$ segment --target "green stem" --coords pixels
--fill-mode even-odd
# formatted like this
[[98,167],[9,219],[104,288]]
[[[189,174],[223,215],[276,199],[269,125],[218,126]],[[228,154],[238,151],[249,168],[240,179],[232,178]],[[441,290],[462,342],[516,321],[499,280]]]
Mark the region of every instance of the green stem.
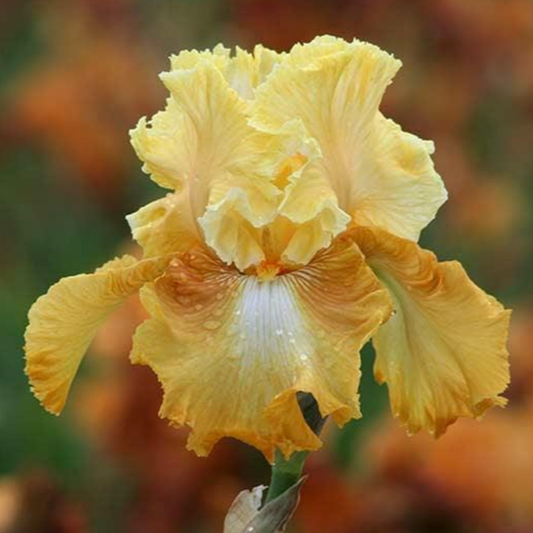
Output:
[[[289,459],[285,459],[282,453],[278,449],[275,456],[275,462],[272,466],[272,475],[266,502],[269,502],[282,494],[297,482],[301,476],[304,464],[309,452],[302,451],[293,453]],[[305,419],[310,428],[318,435],[323,427],[325,420],[320,414],[317,402],[311,394],[307,393],[298,393],[298,401]]]
[[301,475],[308,452],[296,452],[287,460],[284,458],[282,453],[278,450],[275,457],[275,462],[272,466],[272,471],[271,480],[267,494],[266,503],[281,495],[298,481]]

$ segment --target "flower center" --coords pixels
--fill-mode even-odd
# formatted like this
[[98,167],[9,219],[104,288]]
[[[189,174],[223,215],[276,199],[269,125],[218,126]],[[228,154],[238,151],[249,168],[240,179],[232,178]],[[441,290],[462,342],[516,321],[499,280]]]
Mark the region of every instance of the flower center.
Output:
[[257,278],[261,281],[270,281],[274,279],[280,272],[282,268],[279,262],[263,261],[257,266],[256,271]]

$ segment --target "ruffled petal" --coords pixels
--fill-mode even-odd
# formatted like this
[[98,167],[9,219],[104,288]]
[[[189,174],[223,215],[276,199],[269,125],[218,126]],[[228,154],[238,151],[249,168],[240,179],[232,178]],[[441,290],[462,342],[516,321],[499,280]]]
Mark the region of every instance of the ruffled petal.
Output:
[[[219,232],[209,232],[211,227],[235,225],[236,221],[242,221],[244,226],[260,227],[275,218],[279,191],[271,181],[274,177],[269,158],[265,153],[270,141],[266,134],[255,131],[248,123],[246,104],[229,85],[217,67],[198,53],[187,58],[184,64],[194,63],[194,68],[173,70],[160,76],[172,95],[165,111],[152,118],[151,128],[142,120],[132,134],[132,142],[139,156],[145,163],[145,168],[158,183],[186,193],[192,220],[198,220],[206,233],[205,239],[227,262],[237,261],[248,253],[238,249],[228,252],[218,238]],[[246,198],[239,202],[235,201],[235,188]],[[251,206],[244,219],[243,205]],[[253,246],[253,242],[245,241],[243,245],[249,248]],[[239,234],[248,235],[246,228]],[[203,219],[208,208],[207,220]]]
[[350,212],[355,222],[361,225],[375,226],[402,237],[417,241],[421,231],[435,216],[438,210],[447,198],[447,192],[440,177],[435,171],[431,156],[435,148],[431,141],[425,141],[414,135],[405,132],[394,122],[378,114],[374,120],[369,135],[354,153],[354,183],[351,193]]
[[129,255],[108,263],[93,273],[64,278],[50,288],[47,294],[39,298],[31,308],[29,314],[29,323],[25,335],[26,371],[35,395],[49,412],[58,414],[62,411],[72,382],[83,357],[99,327],[107,317],[129,296],[134,293],[144,284],[154,279],[161,274],[169,261],[168,257],[139,261]]
[[202,61],[206,61],[212,64],[226,79],[230,87],[238,93],[240,97],[248,100],[254,97],[254,89],[263,82],[273,69],[283,58],[285,54],[276,52],[259,45],[255,46],[252,54],[236,46],[235,55],[231,56],[231,50],[219,44],[212,50],[197,51],[193,50],[186,50],[170,57],[171,70],[185,70],[194,68]]
[[383,231],[358,228],[352,234],[371,267],[390,292],[396,312],[379,331],[373,340],[376,351],[375,373],[377,381],[388,384],[392,412],[411,433],[424,429],[437,436],[459,417],[478,417],[494,405],[504,405],[506,401],[499,396],[506,388],[509,382],[508,353],[506,347],[510,314],[492,297],[486,294],[472,282],[458,262],[439,262],[431,252],[421,249],[413,242],[393,236]]
[[145,258],[172,253],[186,251],[200,242],[201,238],[197,223],[192,217],[186,188],[179,193],[172,193],[143,207],[126,217],[130,226],[133,238],[142,246]]
[[[372,44],[355,41],[350,43],[330,37],[323,37],[305,45],[297,45],[256,92],[256,99],[252,107],[254,127],[275,131],[288,121],[300,119],[309,135],[318,142],[323,160],[322,179],[336,195],[340,210],[354,218],[357,222],[376,225],[398,235],[416,240],[422,228],[426,226],[446,198],[444,187],[431,162],[432,144],[405,133],[391,121],[385,120],[378,111],[385,90],[402,63]],[[317,197],[323,188],[322,184],[316,187]]]
[[[151,365],[164,387],[164,400],[159,414],[178,425],[188,424],[192,429],[188,445],[200,455],[206,455],[220,438],[229,435],[256,446],[271,460],[277,446],[287,455],[296,450],[318,448],[321,443],[304,421],[295,396],[298,391],[311,392],[317,400],[323,415],[331,415],[340,424],[360,416],[357,388],[359,380],[359,349],[391,312],[390,300],[364,262],[360,253],[350,240],[338,239],[329,249],[318,254],[307,267],[262,282],[258,277],[242,275],[200,249],[173,261],[166,274],[157,280],[151,296],[144,295],[153,317],[141,325],[135,335],[131,361]],[[156,296],[160,306],[153,305]]]
[[345,230],[352,218],[339,208],[335,194],[329,185],[325,176],[322,159],[315,159],[292,174],[290,182],[285,191],[284,198],[279,208],[280,214],[295,223],[297,227],[292,237],[283,253],[283,257],[291,262],[299,264],[307,264],[313,257],[318,250],[328,247],[333,238]]

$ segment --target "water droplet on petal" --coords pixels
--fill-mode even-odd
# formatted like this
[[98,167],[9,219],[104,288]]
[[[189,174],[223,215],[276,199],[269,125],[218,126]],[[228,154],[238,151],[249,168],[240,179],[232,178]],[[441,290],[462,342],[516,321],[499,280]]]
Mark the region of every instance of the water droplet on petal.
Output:
[[220,301],[221,300],[222,300],[224,296],[223,293],[220,292],[216,294],[216,299]]
[[277,336],[282,336],[284,332],[283,329],[277,329],[275,332]]
[[219,321],[212,320],[208,320],[203,324],[206,329],[212,330],[216,329],[221,325]]
[[200,304],[196,304],[195,306],[195,310],[199,311],[203,309],[203,306]]
[[309,356],[306,354],[300,354],[300,356],[299,356],[301,361],[306,362],[309,360]]

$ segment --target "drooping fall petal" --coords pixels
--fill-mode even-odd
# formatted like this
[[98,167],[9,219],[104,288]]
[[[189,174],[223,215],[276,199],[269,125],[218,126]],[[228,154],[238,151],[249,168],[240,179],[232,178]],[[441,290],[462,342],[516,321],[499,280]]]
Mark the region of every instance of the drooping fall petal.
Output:
[[144,284],[160,275],[169,261],[168,257],[139,261],[130,256],[124,256],[106,264],[91,274],[85,274],[64,278],[50,288],[47,294],[39,298],[32,307],[29,313],[29,324],[25,333],[26,371],[35,395],[47,410],[58,415],[63,408],[72,382],[85,353],[101,324],[127,297],[134,293]]
[[144,296],[152,317],[140,326],[134,338],[132,361],[150,365],[161,381],[165,395],[160,414],[178,425],[188,424],[193,430],[189,438],[189,447],[201,455],[206,455],[221,437],[232,436],[254,445],[272,460],[276,445],[286,454],[298,449],[317,449],[321,443],[304,421],[295,396],[298,391],[312,392],[324,416],[330,414],[340,424],[360,416],[357,391],[359,379],[359,350],[390,313],[390,300],[351,241],[339,238],[327,251],[320,252],[307,267],[263,281],[256,276],[247,276],[225,266],[215,257],[200,248],[173,261],[166,272]]
[[486,294],[472,282],[458,262],[438,262],[433,253],[422,249],[412,242],[376,229],[357,228],[352,235],[381,282],[389,289],[396,312],[378,332],[373,340],[376,351],[375,374],[378,382],[387,382],[393,414],[413,433],[423,429],[437,436],[459,417],[478,417],[493,405],[504,405],[506,400],[499,396],[509,384],[508,356],[506,346],[510,314],[492,297]]

